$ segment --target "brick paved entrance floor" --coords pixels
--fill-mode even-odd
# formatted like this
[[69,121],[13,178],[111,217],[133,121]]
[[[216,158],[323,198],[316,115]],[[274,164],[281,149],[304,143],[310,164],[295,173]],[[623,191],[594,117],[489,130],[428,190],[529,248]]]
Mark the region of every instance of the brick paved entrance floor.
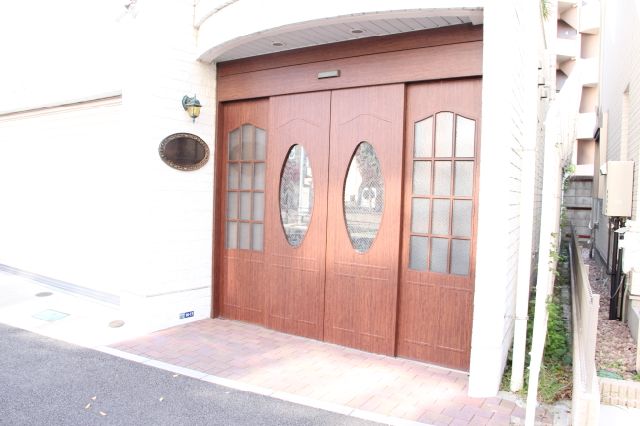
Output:
[[[251,389],[292,394],[306,401],[315,400],[322,404],[337,404],[382,415],[438,425],[496,425],[523,424],[524,410],[513,402],[499,398],[471,398],[467,396],[468,377],[466,373],[441,368],[409,360],[378,355],[287,334],[240,322],[217,319],[207,319],[160,331],[141,338],[112,345],[115,349],[246,384]],[[538,416],[546,415],[541,411]]]

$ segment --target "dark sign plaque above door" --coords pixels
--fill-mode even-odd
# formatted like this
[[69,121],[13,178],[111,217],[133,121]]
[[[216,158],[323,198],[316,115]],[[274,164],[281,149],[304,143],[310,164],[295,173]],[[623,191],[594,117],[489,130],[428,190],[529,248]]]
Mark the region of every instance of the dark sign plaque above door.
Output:
[[171,167],[179,170],[188,171],[199,169],[207,163],[209,156],[209,147],[201,138],[193,134],[187,133],[176,133],[164,138],[158,149],[160,157],[165,163]]

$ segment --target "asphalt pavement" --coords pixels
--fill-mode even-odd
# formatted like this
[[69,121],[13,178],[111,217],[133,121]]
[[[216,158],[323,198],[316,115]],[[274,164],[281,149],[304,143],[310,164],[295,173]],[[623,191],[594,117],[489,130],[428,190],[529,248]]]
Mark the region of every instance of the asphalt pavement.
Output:
[[209,383],[45,337],[20,329],[0,324],[0,425],[178,425],[182,426],[211,425],[369,425],[373,423],[363,420]]

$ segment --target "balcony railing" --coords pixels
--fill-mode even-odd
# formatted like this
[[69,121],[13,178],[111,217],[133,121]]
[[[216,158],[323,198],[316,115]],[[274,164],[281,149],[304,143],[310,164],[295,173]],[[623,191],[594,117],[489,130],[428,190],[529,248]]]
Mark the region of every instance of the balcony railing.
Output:
[[592,139],[594,135],[597,125],[597,117],[595,112],[590,113],[580,113],[577,118],[576,129],[576,139]]
[[600,26],[600,1],[592,0],[588,1],[584,0],[580,9],[580,18],[579,31],[583,33],[587,33],[594,34],[599,32]]
[[586,59],[581,59],[581,67],[583,68],[582,75],[582,81],[583,85],[591,86],[595,85],[599,83],[599,58],[588,58]]
[[556,53],[559,58],[559,61],[562,62],[565,60],[569,60],[580,56],[580,46],[577,38],[556,38]]

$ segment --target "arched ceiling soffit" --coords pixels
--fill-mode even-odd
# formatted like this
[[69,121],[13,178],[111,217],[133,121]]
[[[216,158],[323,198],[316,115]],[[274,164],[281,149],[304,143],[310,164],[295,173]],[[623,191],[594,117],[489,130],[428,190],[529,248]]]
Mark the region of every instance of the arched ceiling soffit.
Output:
[[[324,8],[320,7],[299,8],[299,1],[295,10],[280,9],[289,1],[285,0],[278,2],[258,2],[251,0],[237,0],[208,15],[201,11],[201,16],[196,12],[196,27],[198,31],[199,60],[207,63],[220,62],[278,52],[369,37],[381,36],[465,24],[482,24],[482,7],[474,7],[411,9],[377,11],[373,10],[354,12],[352,6],[356,4],[363,8],[368,2],[345,2],[347,7]],[[417,1],[396,1],[398,8]],[[322,16],[330,13],[349,11],[352,13],[330,16]],[[323,2],[309,2],[309,4],[323,4]],[[370,1],[374,5],[381,2]],[[450,5],[454,2],[446,1]]]

